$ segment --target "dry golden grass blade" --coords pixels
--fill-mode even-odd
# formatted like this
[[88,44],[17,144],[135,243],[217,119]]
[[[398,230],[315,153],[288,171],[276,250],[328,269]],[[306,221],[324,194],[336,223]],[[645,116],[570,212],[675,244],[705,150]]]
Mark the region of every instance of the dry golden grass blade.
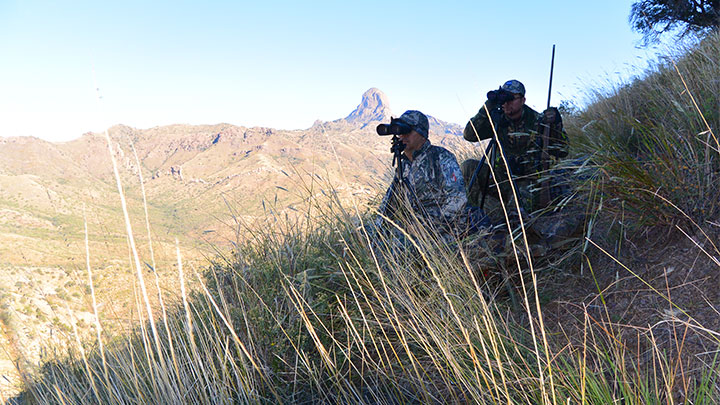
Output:
[[[134,236],[124,193],[112,143],[108,130],[106,128],[104,133],[111,162],[123,213],[128,240],[134,261],[135,265],[136,273],[140,286],[154,340],[157,353],[160,356],[161,364],[164,364],[163,353],[162,347],[160,341],[159,335],[156,328],[154,317],[143,276],[142,271],[143,270],[135,244]],[[98,101],[101,99],[98,94]]]

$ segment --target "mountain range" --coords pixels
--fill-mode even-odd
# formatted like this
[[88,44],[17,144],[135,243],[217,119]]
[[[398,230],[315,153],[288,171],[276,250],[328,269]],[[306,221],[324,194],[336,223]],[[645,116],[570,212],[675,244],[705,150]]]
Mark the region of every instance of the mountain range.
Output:
[[[157,306],[157,290],[177,292],[178,280],[176,245],[188,274],[205,267],[246,236],[245,231],[279,218],[304,214],[309,201],[318,202],[330,195],[347,205],[369,203],[383,191],[392,176],[390,137],[379,137],[374,130],[379,122],[388,122],[392,113],[385,95],[377,89],[368,89],[360,103],[347,117],[328,122],[316,121],[309,129],[286,130],[225,124],[207,125],[176,125],[139,129],[117,124],[107,131],[126,200],[132,229],[146,283],[150,282],[150,302]],[[67,344],[67,334],[74,324],[83,336],[90,336],[94,317],[88,277],[92,277],[100,318],[105,321],[105,330],[111,334],[137,322],[137,310],[132,304],[138,293],[138,276],[130,256],[128,238],[106,133],[88,133],[68,142],[54,143],[31,137],[0,138],[0,349],[0,391],[4,395],[16,389],[20,371],[26,372],[40,361],[45,346]],[[432,141],[452,148],[461,143],[460,126],[429,117]],[[149,227],[145,224],[144,189]]]
[[[360,104],[344,118],[326,122],[316,121],[310,128],[302,130],[281,130],[259,127],[250,128],[227,124],[205,125],[174,125],[142,129],[117,124],[108,131],[126,195],[133,227],[137,231],[145,229],[141,176],[146,194],[150,223],[155,243],[171,252],[176,236],[191,257],[194,247],[231,242],[236,237],[237,221],[251,222],[267,215],[270,204],[276,213],[294,209],[296,205],[329,187],[342,198],[364,202],[376,195],[390,177],[389,137],[378,137],[374,130],[377,123],[388,122],[392,114],[386,94],[372,87],[363,94]],[[0,258],[0,264],[21,265],[54,265],[75,263],[84,256],[84,227],[87,222],[91,251],[99,258],[126,257],[126,234],[107,142],[104,133],[87,133],[71,142],[53,143],[32,137],[0,138]],[[432,142],[451,148],[460,143],[461,126],[429,117]],[[313,190],[301,185],[311,177]]]

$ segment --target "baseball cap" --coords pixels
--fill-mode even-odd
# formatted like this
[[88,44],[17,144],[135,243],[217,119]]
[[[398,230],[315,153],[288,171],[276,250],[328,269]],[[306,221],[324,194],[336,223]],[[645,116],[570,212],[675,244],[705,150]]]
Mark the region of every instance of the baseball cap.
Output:
[[429,136],[429,123],[427,117],[422,112],[415,110],[408,110],[403,113],[398,119],[409,125],[414,130],[427,139]]
[[514,80],[509,80],[504,83],[501,88],[506,91],[524,96],[525,94],[525,87],[520,81],[512,79]]

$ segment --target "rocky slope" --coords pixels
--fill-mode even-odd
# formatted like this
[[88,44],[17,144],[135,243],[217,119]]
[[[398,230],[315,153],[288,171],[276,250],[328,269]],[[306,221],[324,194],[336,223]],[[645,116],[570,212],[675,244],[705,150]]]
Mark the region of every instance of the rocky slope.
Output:
[[[162,289],[177,291],[175,240],[179,242],[184,261],[201,263],[243,236],[237,223],[251,223],[261,217],[301,211],[306,200],[330,193],[362,203],[377,195],[390,177],[389,137],[379,137],[375,132],[376,124],[388,121],[392,113],[386,95],[374,88],[364,93],[360,103],[347,117],[329,122],[317,122],[308,129],[292,131],[224,124],[192,126],[178,125],[141,129],[118,125],[108,129],[116,159],[146,280],[153,287],[155,274]],[[1,294],[0,342],[5,341],[7,358],[0,359],[0,374],[8,381],[18,381],[16,363],[25,371],[41,357],[38,342],[75,340],[70,334],[74,324],[82,334],[92,333],[92,310],[86,264],[85,229],[87,225],[91,272],[100,304],[100,316],[120,328],[137,320],[134,302],[138,287],[129,255],[126,231],[105,134],[87,133],[73,141],[55,144],[35,138],[0,138],[0,282]],[[459,126],[431,118],[431,140],[451,148],[461,142]],[[155,263],[153,268],[144,210],[141,177],[145,189]],[[13,383],[0,387],[5,397],[13,392]],[[17,354],[21,352],[27,361],[20,361]]]
[[[263,213],[263,201],[278,201],[280,211],[305,197],[294,185],[304,175],[315,174],[326,183],[344,191],[343,198],[373,194],[376,180],[389,173],[388,138],[376,136],[374,129],[378,123],[389,120],[391,111],[387,98],[380,90],[373,88],[363,94],[360,104],[347,117],[330,122],[316,122],[310,129],[290,131],[267,128],[249,128],[225,124],[196,126],[178,125],[141,129],[118,125],[109,130],[136,229],[144,229],[140,175],[144,181],[151,221],[155,233],[188,242],[212,231],[218,232],[230,220],[231,210],[249,220]],[[124,250],[124,229],[110,157],[104,134],[86,133],[78,139],[63,143],[51,143],[35,138],[0,138],[0,237],[3,241],[0,263],[17,264],[43,265],[72,262],[83,249],[72,244],[83,239],[83,217],[87,219],[92,245],[101,241],[105,248],[92,250],[111,257]],[[432,141],[451,147],[459,142],[460,127],[430,117]],[[225,229],[224,238],[233,234]]]

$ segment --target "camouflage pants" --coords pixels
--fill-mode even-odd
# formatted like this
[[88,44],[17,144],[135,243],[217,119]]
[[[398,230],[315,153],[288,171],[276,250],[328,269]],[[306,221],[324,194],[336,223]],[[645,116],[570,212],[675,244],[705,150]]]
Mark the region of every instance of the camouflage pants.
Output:
[[[501,195],[511,219],[518,216],[511,185],[506,172],[500,165],[493,169],[497,180],[497,185],[492,174],[488,175],[489,167],[486,163],[477,171],[474,183],[470,185],[472,177],[481,162],[475,159],[469,159],[462,162],[461,169],[466,186],[466,191],[469,205],[479,207],[482,200],[483,192],[487,190],[484,207],[494,224],[505,222],[500,201]],[[515,179],[514,184],[522,212],[524,213],[531,212],[533,207],[532,181],[528,179]]]
[[[514,183],[523,219],[530,233],[531,245],[535,241],[549,249],[558,248],[566,241],[578,237],[578,232],[582,232],[584,221],[584,205],[582,201],[572,200],[560,209],[554,204],[572,194],[572,184],[570,180],[570,171],[556,168],[550,171],[550,196],[552,201],[546,206],[541,206],[536,183],[530,178],[516,178]],[[502,196],[513,229],[518,225],[518,216],[510,183],[506,173],[500,165],[495,171],[498,186],[488,173],[489,167],[485,163],[478,171],[474,183],[470,186],[470,181],[480,161],[475,159],[469,159],[461,163],[461,171],[464,177],[469,205],[479,206],[488,181],[484,209],[494,225],[506,223],[499,197]]]

